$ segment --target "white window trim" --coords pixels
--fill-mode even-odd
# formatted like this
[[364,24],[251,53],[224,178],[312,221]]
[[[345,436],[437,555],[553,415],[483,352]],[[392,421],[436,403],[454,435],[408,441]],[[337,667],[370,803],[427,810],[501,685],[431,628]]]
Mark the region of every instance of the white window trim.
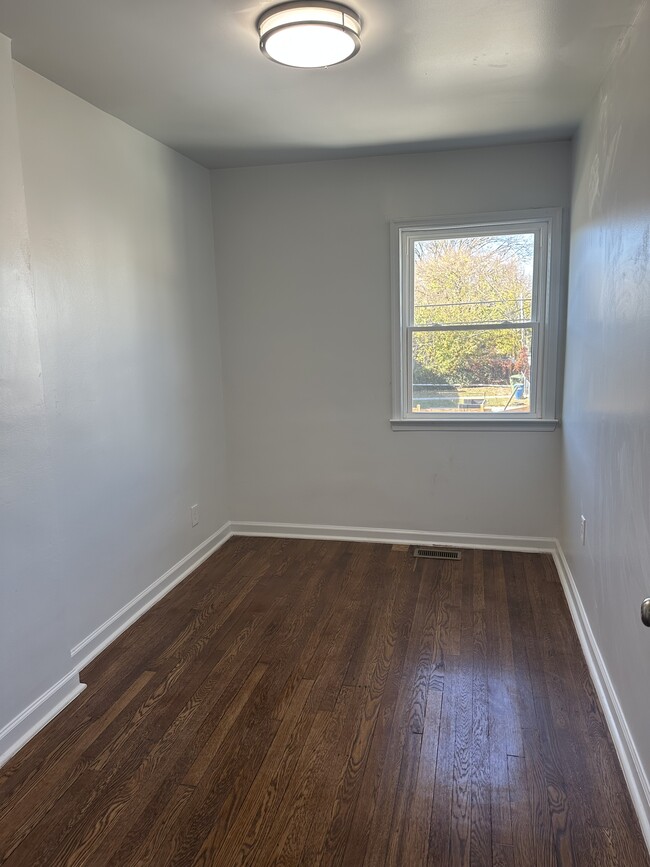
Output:
[[[559,423],[559,388],[561,368],[561,317],[564,307],[562,235],[563,212],[560,208],[515,211],[391,222],[392,346],[392,412],[391,425],[394,430],[554,430]],[[534,385],[536,392],[530,414],[517,413],[510,416],[481,414],[437,413],[434,418],[409,412],[410,378],[408,343],[410,324],[411,283],[411,256],[406,254],[418,234],[426,236],[439,231],[447,237],[456,233],[461,236],[475,231],[512,230],[520,231],[528,225],[540,235],[540,255],[536,257],[537,302],[540,307],[532,316],[541,326],[543,339],[537,349]]]

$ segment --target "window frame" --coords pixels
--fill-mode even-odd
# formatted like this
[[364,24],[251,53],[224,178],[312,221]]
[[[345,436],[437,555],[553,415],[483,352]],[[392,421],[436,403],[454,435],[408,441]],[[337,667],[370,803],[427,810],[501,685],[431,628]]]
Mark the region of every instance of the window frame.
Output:
[[[559,378],[561,367],[561,314],[564,308],[562,253],[562,230],[563,212],[561,207],[391,222],[392,324],[392,408],[391,426],[395,430],[470,430],[485,429],[554,430],[559,423]],[[416,240],[518,233],[536,234],[531,319],[520,323],[478,323],[474,325],[416,325],[413,321],[413,251]],[[443,413],[414,413],[409,409],[412,390],[412,336],[414,332],[430,332],[450,330],[485,330],[487,324],[489,329],[532,328],[534,374],[531,378],[531,411],[527,413],[500,414],[451,412]]]

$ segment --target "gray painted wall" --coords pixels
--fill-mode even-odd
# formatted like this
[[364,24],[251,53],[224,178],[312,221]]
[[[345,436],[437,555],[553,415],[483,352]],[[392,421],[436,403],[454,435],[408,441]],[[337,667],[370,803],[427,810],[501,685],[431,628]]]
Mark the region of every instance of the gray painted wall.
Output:
[[13,74],[9,40],[0,35],[0,729],[39,696],[70,671],[67,608],[70,596],[62,567],[61,550],[56,531],[56,505],[44,393],[24,192]]
[[[2,564],[0,729],[72,667],[69,650],[228,521],[220,359],[209,172],[21,66],[11,64],[8,39],[0,41],[0,265],[2,399]],[[191,528],[190,505],[200,506],[200,524]]]
[[[650,75],[650,11],[646,4],[616,58],[576,142],[562,460],[564,514],[560,540],[648,778],[650,773],[650,631],[642,626],[638,612],[642,598],[650,595],[650,165],[650,105],[646,91]],[[587,518],[585,546],[580,543],[579,522],[581,514]]]
[[[18,64],[16,84],[45,388],[62,543],[72,586],[73,626],[69,639],[73,646],[227,521],[221,378],[211,210],[207,171]],[[200,526],[191,528],[190,505],[200,504]]]
[[236,520],[323,524],[449,532],[539,536],[556,536],[559,432],[505,432],[391,431],[391,380],[389,220],[569,205],[571,152],[568,142],[396,157],[372,158],[297,165],[214,171],[212,175],[217,273],[221,311],[232,518]]

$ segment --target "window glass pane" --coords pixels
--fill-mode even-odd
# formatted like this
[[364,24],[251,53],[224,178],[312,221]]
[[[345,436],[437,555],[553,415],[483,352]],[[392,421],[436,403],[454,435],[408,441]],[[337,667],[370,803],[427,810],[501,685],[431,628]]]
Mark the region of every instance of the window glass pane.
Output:
[[413,359],[411,409],[412,413],[458,412],[465,413],[513,413],[530,412],[530,384],[532,329],[512,329],[412,332]]
[[419,240],[414,243],[414,324],[436,324],[523,321],[532,319],[532,301],[535,236],[531,233],[440,239]]

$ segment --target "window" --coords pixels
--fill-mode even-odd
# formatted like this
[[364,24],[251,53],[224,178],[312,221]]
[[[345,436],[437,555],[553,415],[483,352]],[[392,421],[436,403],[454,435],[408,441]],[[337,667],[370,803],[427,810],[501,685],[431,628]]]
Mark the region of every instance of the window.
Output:
[[558,210],[533,211],[392,224],[393,262],[393,429],[446,428],[519,428],[552,429],[557,425],[556,382],[558,377],[559,319],[562,308],[560,250],[562,213]]

